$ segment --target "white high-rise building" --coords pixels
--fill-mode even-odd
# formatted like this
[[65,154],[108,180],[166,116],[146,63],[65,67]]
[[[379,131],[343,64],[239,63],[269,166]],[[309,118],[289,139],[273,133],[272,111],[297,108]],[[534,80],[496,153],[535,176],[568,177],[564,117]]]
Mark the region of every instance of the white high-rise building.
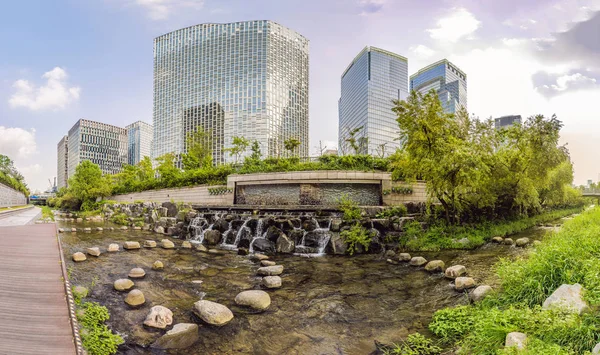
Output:
[[68,136],[65,135],[59,142],[57,146],[57,185],[56,183],[58,189],[65,187],[67,187],[69,175],[68,174]]
[[145,156],[151,157],[153,134],[153,126],[143,121],[137,121],[125,127],[127,131],[128,143],[128,165],[135,165],[141,161]]

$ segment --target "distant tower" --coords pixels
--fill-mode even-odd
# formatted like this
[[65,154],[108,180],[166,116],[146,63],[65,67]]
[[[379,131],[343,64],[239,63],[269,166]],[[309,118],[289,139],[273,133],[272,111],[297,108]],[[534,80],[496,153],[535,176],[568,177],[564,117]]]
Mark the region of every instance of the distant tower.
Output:
[[128,145],[128,165],[135,165],[141,161],[145,156],[151,157],[152,142],[153,136],[153,126],[143,121],[137,121],[125,127],[127,131]]
[[449,113],[454,113],[458,111],[461,106],[467,108],[467,75],[455,65],[446,59],[443,59],[428,66],[420,70],[410,77],[410,90],[419,92],[425,94],[432,90],[436,90],[445,111]]

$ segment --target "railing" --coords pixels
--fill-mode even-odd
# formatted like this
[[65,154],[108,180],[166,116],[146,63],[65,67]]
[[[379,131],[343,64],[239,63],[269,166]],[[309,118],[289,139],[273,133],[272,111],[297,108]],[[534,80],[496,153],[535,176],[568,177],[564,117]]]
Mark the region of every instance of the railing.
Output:
[[600,189],[594,188],[584,188],[582,192],[583,192],[584,195],[600,195]]

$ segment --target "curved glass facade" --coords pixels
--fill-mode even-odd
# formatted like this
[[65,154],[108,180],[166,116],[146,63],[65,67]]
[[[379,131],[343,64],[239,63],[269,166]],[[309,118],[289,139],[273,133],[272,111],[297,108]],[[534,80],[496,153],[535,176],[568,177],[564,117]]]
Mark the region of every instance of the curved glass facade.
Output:
[[233,161],[226,149],[231,147],[233,137],[241,136],[251,141],[258,140],[263,156],[284,156],[288,154],[283,144],[286,139],[297,138],[302,142],[296,155],[308,156],[308,67],[309,41],[296,32],[271,21],[250,21],[224,24],[202,24],[178,30],[154,39],[154,104],[153,117],[154,129],[153,158],[168,153],[182,153],[186,151],[185,140],[187,132],[193,131],[199,126],[213,134],[213,159],[216,164]]
[[339,154],[354,154],[353,150],[346,141],[351,130],[361,127],[363,128],[357,135],[362,154],[386,156],[394,152],[399,145],[397,140],[399,136],[397,123],[392,101],[406,98],[408,94],[408,63],[405,57],[374,47],[366,47],[357,56],[344,72],[341,79],[341,96],[338,104],[339,108]]
[[443,106],[446,112],[451,113],[457,112],[461,106],[467,107],[467,75],[447,60],[445,59],[432,64],[420,70],[415,74],[410,77],[410,89],[425,94],[432,90],[436,90]]

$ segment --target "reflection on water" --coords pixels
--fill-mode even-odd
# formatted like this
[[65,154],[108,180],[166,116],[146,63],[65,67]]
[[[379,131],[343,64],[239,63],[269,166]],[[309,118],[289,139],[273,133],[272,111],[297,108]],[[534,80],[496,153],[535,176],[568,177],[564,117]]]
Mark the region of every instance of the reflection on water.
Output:
[[[160,240],[164,237],[145,231],[105,231],[88,233],[64,233],[61,237],[73,285],[93,285],[90,298],[108,307],[111,313],[110,327],[124,336],[126,344],[119,349],[121,354],[366,354],[374,350],[374,341],[397,342],[413,331],[424,332],[433,312],[441,308],[467,302],[466,296],[453,290],[449,281],[438,274],[433,275],[405,264],[391,265],[377,255],[306,258],[295,256],[276,256],[271,259],[285,266],[282,289],[268,291],[273,301],[268,311],[259,314],[236,307],[233,300],[239,291],[260,288],[260,278],[255,276],[258,265],[247,258],[231,252],[209,254],[187,249],[164,250],[160,248],[106,253],[106,247],[113,242],[121,243],[126,240],[142,241],[146,239]],[[202,298],[227,305],[235,314],[234,320],[222,329],[201,324],[199,341],[190,349],[165,352],[146,347],[164,332],[141,326],[152,305],[162,305],[173,310],[175,322],[198,322],[191,313],[192,304]],[[491,266],[500,258],[523,253],[521,248],[490,244],[473,251],[447,251],[435,253],[414,253],[430,260],[441,259],[449,266],[455,264],[466,265],[469,274],[479,283],[493,283]],[[144,292],[147,302],[141,309],[130,310],[123,301],[125,294],[113,290],[113,280],[127,277],[129,269],[140,266],[148,272],[144,280],[135,280],[136,287]],[[86,262],[75,264],[70,259],[71,253],[98,245],[104,253],[98,258],[89,256]],[[533,230],[514,237],[542,238],[545,231]],[[156,259],[166,264],[164,271],[152,271],[151,266]],[[202,280],[201,284],[191,281]]]

